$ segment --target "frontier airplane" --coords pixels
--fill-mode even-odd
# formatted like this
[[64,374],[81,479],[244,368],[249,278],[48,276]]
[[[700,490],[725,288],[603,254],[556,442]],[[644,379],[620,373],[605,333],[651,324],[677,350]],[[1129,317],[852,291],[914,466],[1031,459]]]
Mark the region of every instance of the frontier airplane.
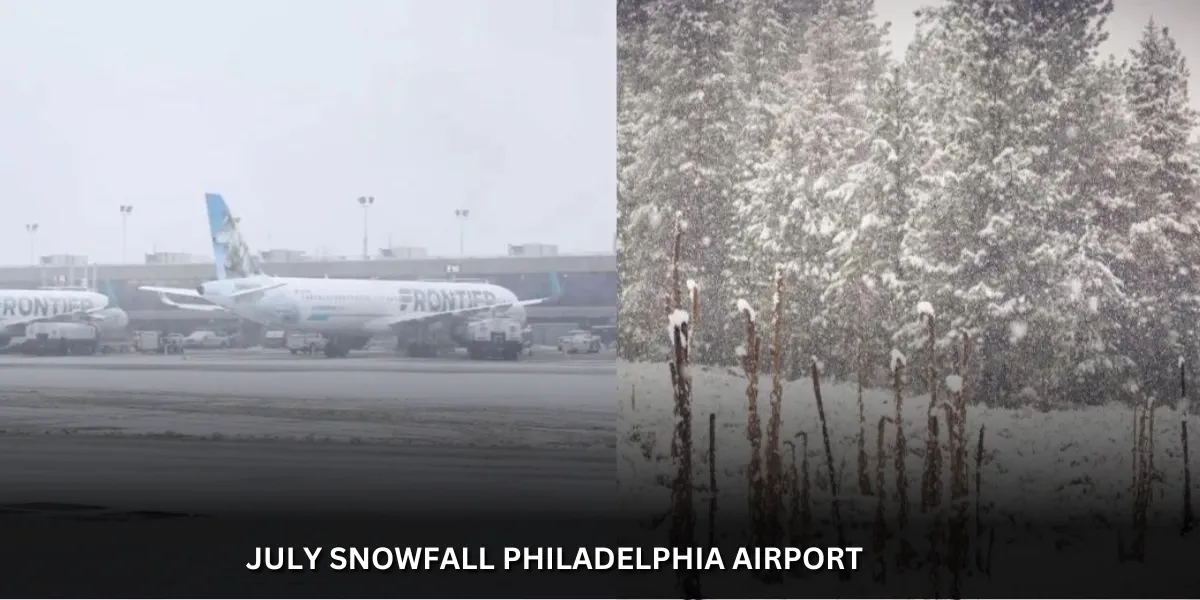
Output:
[[98,292],[79,289],[44,289],[32,290],[6,289],[0,291],[0,347],[6,347],[14,337],[23,336],[25,326],[38,322],[93,322],[102,333],[123,328],[128,324],[128,316],[121,308],[110,305],[110,297]]
[[[165,304],[197,311],[228,311],[244,319],[264,325],[322,334],[327,340],[324,349],[326,357],[344,357],[351,350],[364,348],[374,334],[395,333],[411,356],[432,356],[444,341],[462,345],[468,319],[485,314],[505,315],[526,324],[525,307],[551,299],[519,300],[511,290],[487,283],[461,282],[390,281],[386,280],[277,277],[264,274],[237,228],[237,223],[220,194],[205,194],[217,278],[194,289],[144,286],[138,289],[158,293]],[[205,300],[204,304],[175,302],[169,296]],[[558,295],[557,279],[552,277],[552,295]]]

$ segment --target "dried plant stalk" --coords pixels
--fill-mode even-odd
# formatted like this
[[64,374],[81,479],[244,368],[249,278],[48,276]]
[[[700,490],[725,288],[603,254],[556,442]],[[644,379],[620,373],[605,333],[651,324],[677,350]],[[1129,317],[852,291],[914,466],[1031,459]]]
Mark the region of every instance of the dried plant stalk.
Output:
[[979,425],[979,438],[976,448],[976,559],[976,568],[985,575],[991,575],[991,562],[992,550],[996,543],[996,530],[992,528],[988,547],[988,553],[984,554],[983,549],[983,442],[986,425]]
[[966,405],[967,399],[965,383],[967,379],[966,367],[970,349],[970,338],[964,333],[963,343],[964,348],[958,376],[962,379],[962,386],[953,395],[953,406],[955,433],[953,437],[955,444],[954,454],[952,458],[952,465],[951,498],[965,498],[969,493],[969,488],[967,468]]
[[859,415],[859,423],[860,429],[858,439],[858,483],[860,493],[865,496],[872,496],[873,492],[870,479],[868,474],[869,464],[866,448],[865,427],[866,422],[865,415],[864,393],[865,381],[864,382],[866,367],[864,353],[860,336],[858,353],[857,382],[857,400]]
[[1145,451],[1147,482],[1148,489],[1147,494],[1151,494],[1154,482],[1158,480],[1158,474],[1155,466],[1154,437],[1157,402],[1151,401],[1148,411],[1149,414],[1147,426],[1147,441]]
[[1146,534],[1148,526],[1148,511],[1151,498],[1151,479],[1152,475],[1150,458],[1153,452],[1151,444],[1152,440],[1149,429],[1152,423],[1154,408],[1154,397],[1147,397],[1145,407],[1141,412],[1138,435],[1135,443],[1137,459],[1137,475],[1135,482],[1133,521],[1133,540],[1126,557],[1144,562]]
[[678,308],[682,308],[680,281],[680,270],[684,224],[683,226],[682,211],[677,211],[672,242],[672,248],[670,270],[670,288],[667,298],[667,313],[669,314]]
[[[689,291],[691,296],[691,326],[694,331],[698,328],[700,321],[700,298],[698,286],[692,286]],[[689,337],[689,343],[691,340]]]
[[[693,451],[692,428],[692,383],[688,368],[689,364],[688,339],[690,335],[688,319],[681,322],[672,321],[673,358],[670,364],[670,371],[675,403],[674,410],[676,421],[671,446],[671,455],[677,469],[671,488],[671,525],[668,542],[675,547],[693,547],[695,543],[696,514],[693,499]],[[698,570],[678,570],[676,580],[677,592],[685,598],[701,598]],[[679,271],[679,250],[681,245],[682,229],[681,222],[677,221],[672,267],[672,275],[674,307],[679,307],[678,275]]]
[[884,444],[886,423],[895,421],[887,416],[881,416],[878,425],[877,441],[876,486],[881,492],[877,497],[874,524],[873,548],[876,558],[876,570],[874,574],[874,581],[885,584],[887,577],[886,554],[887,541],[889,537],[885,511],[886,495],[883,491],[885,487],[885,460],[886,452]]
[[927,352],[928,356],[927,376],[930,388],[930,399],[927,411],[927,432],[925,462],[922,478],[921,512],[925,513],[936,508],[940,502],[941,474],[941,462],[937,416],[935,412],[937,408],[937,376],[935,343],[936,323],[934,315],[926,315],[928,330]]
[[[833,497],[832,502],[833,520],[837,533],[838,546],[845,546],[845,532],[844,525],[841,520],[839,494],[831,445],[821,392],[820,377],[818,362],[814,357],[811,364],[811,374],[816,402],[821,426],[827,465],[830,490]],[[844,579],[849,576],[849,571],[842,571]]]
[[936,344],[936,317],[932,314],[924,315],[927,321],[928,329],[927,351],[928,355],[927,375],[930,395],[929,412],[932,413],[938,405],[938,388]]
[[787,481],[788,485],[789,511],[788,521],[789,527],[789,544],[796,545],[797,539],[795,525],[799,522],[800,512],[800,480],[798,468],[798,460],[794,442],[786,439],[783,444],[788,447],[791,459]]
[[1132,436],[1133,442],[1131,456],[1132,454],[1133,484],[1131,488],[1135,494],[1138,485],[1139,469],[1139,458],[1140,438],[1141,416],[1139,411],[1140,406],[1135,404],[1133,410],[1133,419]]
[[709,469],[709,489],[710,493],[708,523],[709,527],[709,547],[716,547],[717,534],[716,529],[716,519],[718,508],[718,491],[716,473],[716,413],[709,413],[709,435],[710,443],[708,455]]
[[897,525],[899,529],[903,529],[907,526],[908,514],[908,484],[906,468],[907,447],[903,425],[903,388],[905,368],[904,364],[896,363],[893,369],[893,379],[894,401],[896,412],[894,423],[896,431],[894,465],[896,477]]
[[[809,440],[807,432],[798,432],[795,437],[801,439],[801,452],[798,490],[794,490],[798,497],[794,504],[795,512],[792,517],[791,524],[792,546],[803,546],[812,529],[811,486],[808,453]],[[793,455],[793,468],[796,460]],[[793,443],[793,453],[795,447]]]
[[[951,577],[951,596],[956,598],[961,597],[961,584],[968,561],[967,557],[969,552],[968,511],[969,482],[967,472],[966,401],[965,388],[960,384],[959,388],[953,392],[952,409],[948,411],[947,429],[953,433],[949,437],[951,441],[951,491],[952,509],[947,547]],[[966,376],[966,367],[970,351],[970,339],[964,332],[962,360],[959,366],[959,376],[965,384]]]
[[1195,526],[1195,518],[1192,505],[1188,429],[1188,421],[1190,406],[1187,395],[1186,375],[1185,364],[1182,357],[1179,362],[1180,378],[1180,396],[1179,409],[1181,416],[1181,435],[1183,471],[1183,507],[1181,535],[1187,535]]
[[782,478],[782,464],[780,444],[781,414],[783,390],[783,351],[782,347],[783,335],[783,305],[784,283],[782,274],[778,269],[775,274],[775,288],[772,306],[773,324],[771,353],[772,357],[772,388],[770,405],[771,409],[767,432],[766,481],[766,491],[763,529],[770,546],[781,546],[783,497]]
[[746,392],[748,410],[747,439],[750,445],[751,455],[747,470],[749,490],[749,511],[751,526],[751,542],[756,545],[763,541],[762,524],[763,520],[762,507],[764,488],[762,458],[762,429],[758,411],[759,360],[760,352],[760,344],[753,312],[747,308],[743,312],[747,338],[746,349],[743,359],[743,369],[748,381]]

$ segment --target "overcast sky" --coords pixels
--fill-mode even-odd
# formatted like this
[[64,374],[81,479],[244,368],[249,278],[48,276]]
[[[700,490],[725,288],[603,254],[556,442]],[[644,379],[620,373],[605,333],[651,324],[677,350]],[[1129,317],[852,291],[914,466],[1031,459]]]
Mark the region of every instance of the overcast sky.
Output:
[[[1172,36],[1184,55],[1192,74],[1190,81],[1189,97],[1193,106],[1200,110],[1200,37],[1194,33],[1200,30],[1200,0],[1114,0],[1114,12],[1108,18],[1106,28],[1110,36],[1102,51],[1122,58],[1128,56],[1129,50],[1137,45],[1148,21],[1152,18],[1161,25],[1169,27]],[[902,56],[905,48],[911,42],[917,21],[912,14],[919,8],[941,4],[931,0],[876,0],[875,4],[879,19],[892,22],[891,37],[895,56]]]
[[354,255],[361,253],[362,211],[354,200],[361,195],[376,196],[369,214],[370,246],[420,246],[435,255],[458,255],[459,228],[454,209],[470,209],[464,237],[467,255],[499,255],[509,243],[538,242],[558,244],[561,252],[611,251],[615,226],[615,0],[373,0],[33,1],[0,0],[0,196],[3,208],[0,264],[28,264],[30,239],[24,224],[38,222],[37,254],[74,252],[102,262],[118,262],[122,255],[120,204],[133,205],[126,238],[131,263],[153,249],[211,255],[202,203],[205,191],[223,193],[256,251],[276,247]]

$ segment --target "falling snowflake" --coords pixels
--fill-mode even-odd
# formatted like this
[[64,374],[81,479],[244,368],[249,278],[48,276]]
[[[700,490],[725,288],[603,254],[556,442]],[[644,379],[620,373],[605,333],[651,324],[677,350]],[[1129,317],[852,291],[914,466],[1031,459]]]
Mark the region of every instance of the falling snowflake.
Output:
[[963,388],[963,380],[961,376],[957,375],[948,375],[945,379],[945,386],[953,393],[960,393]]
[[930,302],[926,301],[920,301],[917,306],[917,310],[918,314],[923,316],[927,316],[931,318],[935,316],[934,308]]

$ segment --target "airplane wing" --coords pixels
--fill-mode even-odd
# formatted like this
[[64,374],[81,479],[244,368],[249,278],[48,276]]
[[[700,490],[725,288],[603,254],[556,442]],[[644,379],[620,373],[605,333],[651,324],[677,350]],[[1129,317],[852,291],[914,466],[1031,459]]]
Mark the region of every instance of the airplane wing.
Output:
[[264,292],[286,286],[288,283],[275,283],[267,285],[238,291],[228,296],[230,298],[238,298]]
[[179,303],[170,299],[168,295],[173,295],[205,300],[205,298],[193,289],[150,286],[140,286],[139,290],[158,293],[162,302],[166,305],[182,309],[213,312],[214,311],[223,311],[227,309],[215,304]]
[[[206,304],[176,302],[170,299],[168,295],[175,295],[204,300],[208,302],[207,298],[192,289],[149,286],[140,286],[139,290],[154,292],[160,294],[160,300],[166,305],[188,310],[206,311],[211,312],[228,310],[223,307],[210,302]],[[239,291],[226,297],[233,299],[260,293],[285,286],[287,283],[274,283],[267,285]]]
[[393,315],[373,320],[367,324],[367,328],[381,329],[402,323],[436,319],[441,317],[467,315],[494,310],[504,309],[514,306],[528,306],[538,304],[551,298],[540,298],[536,299],[488,305],[430,313],[413,313]]
[[151,286],[140,286],[138,289],[142,291],[147,291],[162,294],[167,294],[187,297],[201,299],[205,299],[195,289]]

